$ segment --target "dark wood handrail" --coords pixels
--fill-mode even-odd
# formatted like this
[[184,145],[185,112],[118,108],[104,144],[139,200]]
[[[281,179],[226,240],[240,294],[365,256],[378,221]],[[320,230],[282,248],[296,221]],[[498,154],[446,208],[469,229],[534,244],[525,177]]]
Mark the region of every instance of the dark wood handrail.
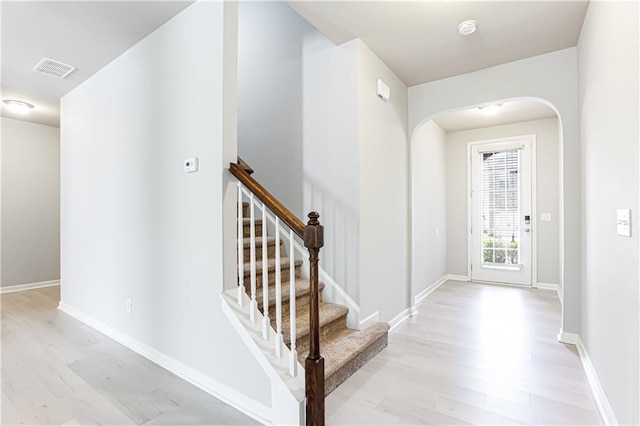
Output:
[[300,220],[261,185],[254,179],[250,175],[245,167],[252,171],[254,170],[238,157],[239,164],[233,163],[230,164],[230,173],[234,176],[244,185],[262,202],[275,214],[291,228],[300,238],[304,238],[304,223]]
[[237,159],[238,165],[249,175],[253,174],[255,172],[254,171],[243,159],[238,156]]
[[324,227],[320,225],[318,212],[311,212],[308,216],[309,220],[306,226],[291,212],[251,176],[253,169],[238,156],[238,163],[230,163],[230,172],[278,217],[290,227],[304,242],[304,246],[308,249],[310,270],[309,276],[310,296],[309,322],[310,326],[310,350],[305,362],[306,419],[306,424],[314,426],[325,426],[325,386],[324,359],[320,353],[319,288],[319,272],[318,267],[319,253],[324,243]]

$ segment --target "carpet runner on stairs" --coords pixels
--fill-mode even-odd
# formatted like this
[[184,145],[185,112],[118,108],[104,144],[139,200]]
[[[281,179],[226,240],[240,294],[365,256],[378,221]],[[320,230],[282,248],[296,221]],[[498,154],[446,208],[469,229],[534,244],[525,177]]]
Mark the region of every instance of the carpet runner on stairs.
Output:
[[[375,323],[362,330],[355,330],[347,327],[348,307],[322,301],[322,290],[325,284],[320,282],[320,342],[321,354],[325,360],[325,395],[329,394],[379,352],[387,346],[389,325],[385,323]],[[309,280],[301,277],[302,260],[295,260],[296,292],[296,347],[298,354],[298,359],[303,366],[309,350]],[[290,266],[289,258],[283,256],[287,252],[281,239],[280,244],[281,259],[282,305],[282,332],[285,344],[290,348],[289,317],[290,302],[289,288]],[[275,250],[276,238],[269,236],[267,240],[268,250],[268,274],[269,316],[273,328],[276,329],[275,310]],[[255,220],[256,248],[256,297],[260,311],[264,314],[262,304],[263,291],[262,284],[262,220]],[[244,280],[248,284],[251,277],[250,252],[250,234],[251,220],[245,217],[249,216],[248,206],[245,202],[243,216]]]

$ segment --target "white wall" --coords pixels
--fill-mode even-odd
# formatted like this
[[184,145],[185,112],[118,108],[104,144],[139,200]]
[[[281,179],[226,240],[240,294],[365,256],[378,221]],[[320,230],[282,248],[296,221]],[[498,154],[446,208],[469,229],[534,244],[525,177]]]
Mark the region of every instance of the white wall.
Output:
[[254,177],[300,218],[304,216],[303,205],[303,55],[305,35],[319,32],[284,2],[238,2],[238,154],[255,169]]
[[[537,180],[537,281],[541,283],[560,284],[560,236],[559,209],[560,199],[559,166],[559,123],[557,118],[547,119],[447,133],[447,185],[449,189],[447,194],[448,236],[448,273],[459,275],[468,275],[468,250],[467,217],[468,213],[467,168],[467,143],[476,141],[532,134],[536,134]],[[541,212],[551,213],[552,222],[539,222]]]
[[357,40],[338,47],[283,2],[240,2],[239,7],[238,85],[239,119],[239,153],[255,170],[254,177],[301,219],[306,222],[308,212],[314,210],[320,213],[320,220],[325,228],[325,244],[320,255],[320,264],[354,299],[359,300],[359,219],[360,203],[358,119],[358,47]]
[[2,207],[2,228],[1,255],[2,272],[0,283],[2,287],[56,280],[60,278],[60,128],[1,117],[1,139]]
[[[98,322],[178,362],[205,378],[217,392],[241,395],[237,403],[252,412],[263,411],[271,405],[270,382],[222,312],[220,296],[226,273],[235,283],[235,242],[224,250],[233,254],[224,258],[223,247],[234,230],[233,201],[223,207],[223,198],[233,194],[225,167],[235,154],[235,39],[236,17],[233,3],[198,1],[62,98],[61,142],[62,198],[62,308]],[[194,156],[200,158],[200,172],[185,174],[182,160]],[[132,299],[132,314],[126,314],[125,299]],[[222,219],[231,210],[231,222]]]
[[360,302],[359,252],[360,230],[360,169],[358,125],[358,45],[356,40],[338,47],[317,31],[306,35],[304,42],[303,112],[304,116],[303,135],[304,212],[315,210],[320,213],[320,221],[325,230],[325,243],[320,253],[320,264],[356,302]]
[[[447,200],[448,196],[447,187],[447,135],[433,120],[429,120],[418,129],[412,142],[411,156],[412,224],[412,292],[414,297],[436,282],[448,273],[447,264],[448,230],[449,215],[456,213],[447,210]],[[467,274],[465,270],[461,275]]]
[[[640,361],[639,276],[640,207],[639,202],[639,134],[638,127],[639,57],[638,2],[591,2],[583,26],[578,47],[579,85],[582,122],[582,183],[583,197],[582,212],[584,249],[582,324],[581,336],[617,419],[622,424],[640,424],[639,365]],[[633,209],[632,217],[633,235],[629,238],[616,236],[616,209]]]
[[[359,103],[360,187],[360,277],[361,311],[364,317],[378,310],[382,321],[389,321],[411,305],[409,274],[410,262],[408,194],[408,107],[408,90],[404,84],[365,44],[358,40],[359,61],[358,73]],[[380,77],[391,89],[391,97],[386,103],[377,97],[377,81]]]
[[491,101],[521,98],[542,99],[553,105],[559,113],[562,130],[561,153],[561,178],[562,184],[560,213],[561,227],[561,279],[564,286],[563,330],[567,332],[578,332],[580,327],[580,315],[581,257],[576,248],[581,245],[580,178],[580,155],[577,80],[577,53],[575,47],[514,62],[409,88],[409,129],[412,139],[415,130],[422,122],[444,111],[462,109]]
[[[325,246],[321,251],[321,264],[360,306],[362,319],[378,310],[381,320],[388,321],[409,306],[410,291],[408,282],[409,264],[407,194],[407,87],[358,38],[338,47],[319,33],[308,33],[305,38],[304,67],[304,199],[305,211],[317,210],[325,227]],[[386,103],[377,98],[376,90],[377,78],[383,79],[391,88],[391,99]]]

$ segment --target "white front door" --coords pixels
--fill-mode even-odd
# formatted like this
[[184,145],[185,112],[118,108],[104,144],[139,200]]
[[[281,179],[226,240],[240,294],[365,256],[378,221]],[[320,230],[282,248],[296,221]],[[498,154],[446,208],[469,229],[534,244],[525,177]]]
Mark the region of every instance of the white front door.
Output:
[[535,146],[535,135],[492,141],[469,143],[471,170],[470,213],[470,235],[471,280],[526,285],[532,285],[532,251],[535,216],[532,200],[532,164]]

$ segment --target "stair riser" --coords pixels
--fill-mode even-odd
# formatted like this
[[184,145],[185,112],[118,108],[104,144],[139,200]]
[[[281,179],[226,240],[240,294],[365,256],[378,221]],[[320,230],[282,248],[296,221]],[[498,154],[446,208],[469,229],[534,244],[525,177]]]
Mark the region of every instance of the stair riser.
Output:
[[[320,330],[320,338],[321,342],[327,337],[339,332],[347,327],[346,322],[346,314],[339,318],[334,321],[323,326]],[[297,352],[300,353],[305,353],[309,351],[310,347],[310,335],[306,335],[301,337],[296,340]]]
[[[249,244],[243,244],[244,258],[245,263],[250,261],[251,249]],[[276,249],[275,243],[269,243],[267,249],[267,258],[275,258],[275,247]],[[262,245],[256,245],[256,260],[260,262],[263,258],[263,250]],[[281,246],[280,251],[281,255],[285,254],[283,243],[281,240]]]
[[[307,293],[302,296],[296,296],[296,310],[298,310],[310,303],[310,293]],[[289,315],[290,304],[290,300],[287,299],[282,302],[282,311],[283,317]],[[271,303],[269,307],[269,318],[275,319],[276,311],[275,303]],[[259,300],[260,311],[263,312],[262,305],[262,300]],[[286,290],[283,286],[283,291],[289,291],[289,287],[287,285]],[[275,291],[276,290],[269,288],[270,294],[274,294],[270,292]],[[320,292],[320,301],[322,301],[322,292]]]
[[[290,272],[289,274],[289,267],[287,264],[286,267],[281,268],[281,281],[283,292],[286,287],[287,291],[289,287]],[[275,270],[268,272],[268,282],[269,286],[275,285],[275,279],[276,277]],[[262,275],[261,271],[257,271],[256,278],[256,288],[262,288]],[[244,278],[245,286],[246,290],[250,288],[250,280],[251,276],[250,272],[246,272]],[[300,279],[301,275],[301,265],[297,265],[295,269],[295,277]]]
[[331,376],[325,378],[325,396],[330,394],[334,390],[355,372],[359,369],[386,347],[388,346],[388,333],[386,333],[372,343],[356,357],[348,362],[338,370],[334,372]]
[[[251,236],[250,231],[250,223],[246,222],[248,223],[244,223],[243,230],[243,236],[244,238],[248,238]],[[255,233],[256,237],[261,237],[262,235],[262,227],[260,223],[256,223],[255,228]]]

